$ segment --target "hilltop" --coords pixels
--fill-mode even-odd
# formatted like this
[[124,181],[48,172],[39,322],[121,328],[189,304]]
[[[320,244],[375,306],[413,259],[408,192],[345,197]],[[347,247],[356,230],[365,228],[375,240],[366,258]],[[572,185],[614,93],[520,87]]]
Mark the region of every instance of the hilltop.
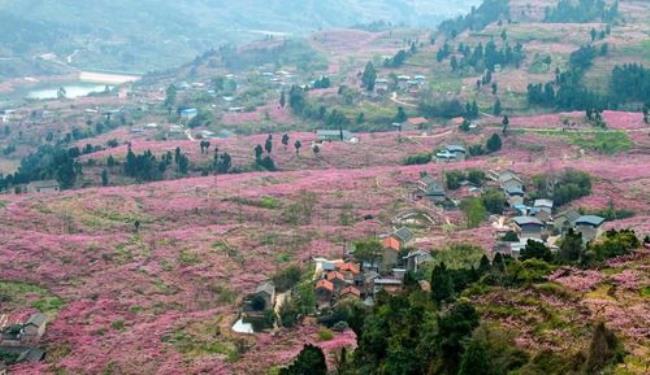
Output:
[[0,33],[3,46],[0,52],[0,77],[54,74],[67,68],[108,70],[130,72],[143,72],[169,68],[189,60],[208,49],[231,43],[248,42],[268,36],[303,36],[322,28],[338,27],[369,24],[380,21],[387,23],[434,26],[447,17],[461,13],[479,1],[467,0],[451,3],[444,1],[376,1],[338,0],[325,3],[318,1],[241,1],[233,2],[192,0],[188,1],[95,1],[91,3],[67,0],[61,1],[26,0],[20,2],[5,0],[0,2]]

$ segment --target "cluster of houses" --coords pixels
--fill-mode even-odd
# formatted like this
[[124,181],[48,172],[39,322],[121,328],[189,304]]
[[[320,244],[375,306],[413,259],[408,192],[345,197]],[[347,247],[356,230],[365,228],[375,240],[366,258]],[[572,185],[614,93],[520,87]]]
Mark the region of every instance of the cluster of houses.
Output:
[[423,75],[417,75],[413,76],[405,75],[400,75],[396,77],[396,82],[392,82],[387,78],[377,78],[375,82],[375,93],[379,95],[383,95],[389,92],[393,88],[399,91],[414,94],[419,93],[422,88],[426,86],[427,82],[427,78]]
[[[538,241],[544,243],[552,249],[556,249],[555,242],[571,229],[581,234],[585,243],[596,239],[601,233],[605,219],[595,215],[583,215],[572,209],[558,212],[552,199],[527,199],[526,187],[522,179],[513,171],[507,170],[502,172],[489,172],[487,184],[502,191],[508,204],[503,221],[501,225],[496,225],[497,239],[501,240],[509,232],[514,232],[519,240],[515,242],[499,241],[495,251],[508,254],[517,257],[523,248],[525,248],[529,240]],[[411,196],[414,201],[421,201],[431,206],[454,207],[454,202],[446,190],[444,182],[428,174],[424,174],[417,182]],[[460,196],[479,196],[483,190],[467,181],[461,181],[461,188],[454,194]]]
[[[395,294],[402,290],[404,279],[407,272],[417,272],[423,264],[432,260],[430,253],[423,250],[414,250],[404,255],[404,250],[413,244],[413,234],[408,228],[404,227],[381,237],[382,252],[374,261],[355,262],[350,251],[343,259],[335,259],[315,258],[314,291],[319,311],[330,308],[342,301],[351,299],[358,300],[367,305],[373,305],[376,295],[382,291],[391,294]],[[423,284],[423,288],[429,287]]]
[[[15,357],[14,363],[25,362],[38,362],[44,359],[46,353],[37,346],[45,333],[48,320],[44,314],[40,313],[36,313],[31,315],[27,321],[17,324],[8,324],[8,319],[4,316],[0,316],[0,352]],[[6,370],[7,365],[0,358],[0,375]]]
[[510,243],[501,242],[497,246],[496,251],[508,254],[517,257],[530,240],[544,243],[552,249],[556,249],[555,240],[572,229],[581,234],[585,243],[596,239],[601,233],[605,219],[595,215],[582,215],[576,211],[571,209],[557,213],[553,201],[549,199],[534,199],[531,206],[526,204],[526,188],[521,178],[514,172],[509,170],[499,173],[489,172],[490,178],[498,185],[505,195],[512,215],[509,220],[509,225],[504,227],[499,231],[501,235],[505,232],[512,231],[517,234],[519,241]]

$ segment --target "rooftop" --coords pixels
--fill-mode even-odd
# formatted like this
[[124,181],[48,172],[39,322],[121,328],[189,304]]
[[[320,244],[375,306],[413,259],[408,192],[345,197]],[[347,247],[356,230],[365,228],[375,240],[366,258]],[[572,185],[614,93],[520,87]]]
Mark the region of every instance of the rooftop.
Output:
[[534,217],[528,216],[521,216],[513,218],[513,222],[520,226],[527,225],[534,225],[543,226],[544,224],[538,219]]
[[585,216],[580,216],[575,222],[576,225],[590,225],[596,227],[598,227],[604,223],[605,219],[599,216],[593,215],[583,215]]

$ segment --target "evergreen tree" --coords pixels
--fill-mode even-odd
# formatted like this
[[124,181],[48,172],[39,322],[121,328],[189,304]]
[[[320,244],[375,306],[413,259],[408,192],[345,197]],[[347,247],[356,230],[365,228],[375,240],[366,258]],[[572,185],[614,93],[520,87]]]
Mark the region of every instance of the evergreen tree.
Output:
[[272,140],[272,136],[270,134],[269,136],[265,142],[265,144],[264,149],[265,149],[267,153],[271,154],[273,146]]
[[435,304],[439,306],[443,303],[449,301],[453,298],[454,292],[453,282],[448,270],[444,262],[434,267],[431,277],[431,297]]
[[175,105],[176,101],[177,93],[177,88],[172,83],[166,90],[166,97],[164,102],[164,106],[170,110]]
[[291,365],[285,368],[280,369],[279,375],[327,375],[327,366],[324,354],[321,349],[313,345],[307,344],[300,353]]
[[264,151],[261,145],[258,144],[254,149],[256,163],[260,161]]
[[497,98],[494,105],[493,113],[495,116],[499,116],[502,112],[502,106],[499,98]]
[[368,62],[366,66],[362,75],[362,86],[368,91],[373,91],[375,87],[375,83],[377,78],[377,73],[374,66],[372,62]]
[[398,123],[404,123],[408,118],[408,117],[403,108],[403,107],[400,106],[394,119],[395,122]]
[[462,357],[458,375],[491,375],[492,366],[489,359],[487,350],[482,342],[474,339],[470,341],[469,345]]
[[486,149],[487,147],[488,152],[495,152],[499,151],[502,147],[502,143],[501,139],[498,134],[494,133],[488,140],[486,144]]
[[524,249],[521,250],[520,258],[521,260],[534,259],[538,259],[543,260],[548,262],[552,260],[552,254],[550,250],[544,243],[529,239]]
[[483,275],[490,271],[491,267],[491,265],[487,255],[484,254],[481,259],[479,265],[478,271],[480,275]]
[[101,176],[102,186],[107,186],[109,185],[109,181],[108,172],[105,168],[104,170],[102,170]]
[[576,232],[572,227],[562,239],[560,243],[558,255],[559,260],[563,262],[575,262],[579,261],[584,252],[584,248],[582,235],[580,232]]
[[601,322],[595,328],[585,365],[585,373],[594,374],[600,373],[600,371],[607,365],[611,363],[619,363],[622,361],[624,354],[619,341],[615,334],[606,328],[605,323]]
[[286,150],[288,146],[290,139],[288,134],[286,133],[284,134],[283,134],[281,142]]

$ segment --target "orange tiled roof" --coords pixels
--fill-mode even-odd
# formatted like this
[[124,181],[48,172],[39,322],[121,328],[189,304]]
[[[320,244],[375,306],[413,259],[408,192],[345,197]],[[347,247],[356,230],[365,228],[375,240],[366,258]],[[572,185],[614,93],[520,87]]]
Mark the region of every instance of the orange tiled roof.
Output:
[[334,285],[329,281],[324,279],[320,279],[316,284],[316,289],[325,289],[331,292],[335,291],[334,290]]
[[360,297],[361,295],[361,294],[360,290],[355,287],[351,286],[342,290],[340,294],[342,295],[349,294],[355,295],[356,297]]
[[345,279],[344,275],[337,271],[333,271],[327,273],[326,277],[328,281],[332,281],[336,279],[344,280]]
[[352,263],[343,263],[338,265],[338,270],[342,272],[350,272],[354,274],[356,274],[360,273],[360,268],[358,264]]
[[383,241],[383,246],[386,248],[391,249],[397,251],[401,250],[401,245],[399,241],[393,236],[388,236],[390,237],[386,237]]

